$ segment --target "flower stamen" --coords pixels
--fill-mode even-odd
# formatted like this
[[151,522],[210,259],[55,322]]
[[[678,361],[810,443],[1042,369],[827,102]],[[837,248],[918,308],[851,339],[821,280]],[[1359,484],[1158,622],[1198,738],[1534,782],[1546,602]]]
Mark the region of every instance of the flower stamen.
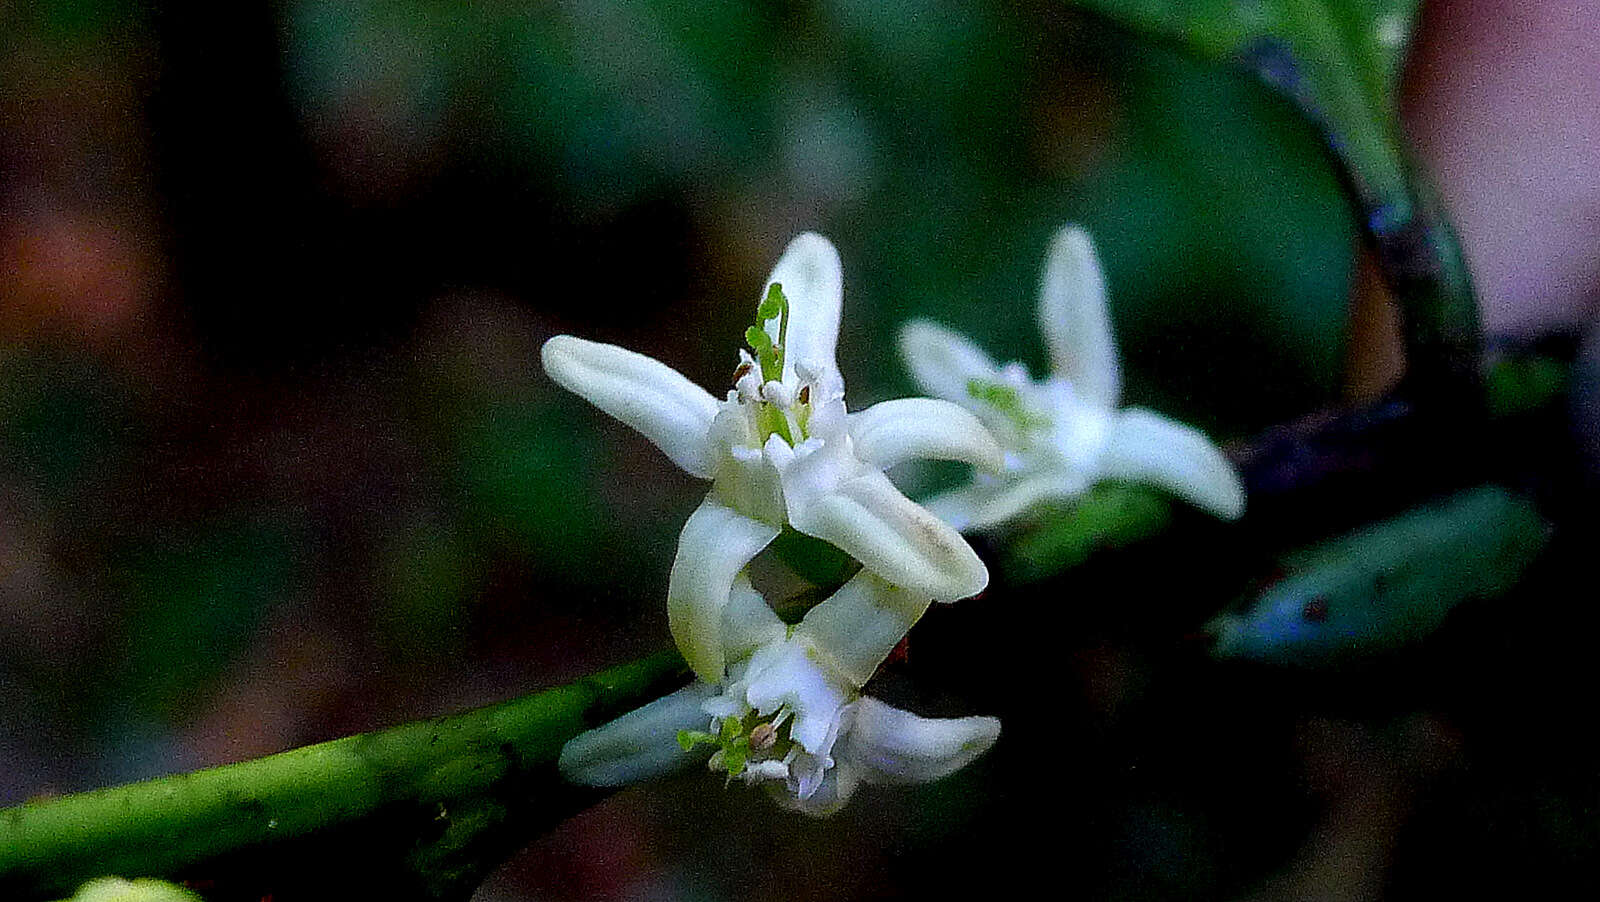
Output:
[[708,771],[726,773],[728,780],[743,778],[747,783],[786,778],[788,774],[787,762],[797,745],[789,738],[787,726],[792,712],[784,706],[770,716],[750,719],[732,716],[712,720],[712,732],[693,730],[680,730],[677,734],[678,745],[686,751],[701,745],[715,745],[717,749],[707,762]]

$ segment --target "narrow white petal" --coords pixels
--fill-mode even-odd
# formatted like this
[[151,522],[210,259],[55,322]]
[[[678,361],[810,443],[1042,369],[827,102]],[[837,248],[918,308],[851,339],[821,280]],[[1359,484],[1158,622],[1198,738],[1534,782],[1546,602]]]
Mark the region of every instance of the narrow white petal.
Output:
[[923,506],[960,532],[982,530],[1001,525],[1025,513],[1035,506],[1048,501],[1070,502],[1088,488],[1088,482],[1080,475],[1063,469],[1012,474],[1000,480],[981,480],[922,500]]
[[1245,502],[1244,490],[1236,471],[1219,449],[1203,434],[1188,426],[1144,409],[1130,408],[1119,413],[1113,422],[1100,463],[1101,477],[1153,484],[1223,519],[1236,519],[1243,513]]
[[778,528],[746,516],[708,497],[689,518],[681,533],[669,581],[667,605],[670,629],[679,649],[694,672],[708,682],[722,682],[725,659],[721,621],[737,574],[780,533]]
[[675,739],[679,730],[708,728],[710,719],[701,709],[702,702],[716,693],[716,688],[698,681],[690,686],[650,703],[600,727],[581,734],[564,745],[559,758],[559,770],[569,781],[587,786],[618,786],[670,773],[705,757],[705,750],[685,752]]
[[1104,276],[1088,232],[1069,225],[1056,234],[1050,246],[1042,280],[1038,317],[1056,376],[1064,376],[1083,397],[1108,407],[1117,405],[1120,395],[1120,370],[1107,305]]
[[1001,370],[989,356],[961,335],[927,320],[913,320],[903,327],[900,334],[900,349],[913,377],[924,391],[932,395],[961,405],[971,410],[979,406],[967,388],[971,381],[990,383],[1001,381]]
[[[836,347],[842,308],[842,267],[837,250],[827,239],[815,233],[805,232],[793,239],[775,266],[762,292],[762,298],[773,283],[779,283],[790,304],[784,373],[785,382],[795,379],[795,364],[803,362],[830,369],[836,369]],[[764,326],[776,343],[779,337],[779,320],[773,319]]]
[[647,356],[610,344],[599,343],[561,334],[548,340],[541,351],[545,370],[559,384],[590,402],[605,412],[642,433],[679,466],[696,477],[711,478],[715,459],[709,431],[719,406],[713,397],[669,366]]
[[807,639],[824,657],[826,664],[858,689],[870,679],[878,667],[932,603],[930,598],[890,584],[865,568],[832,595],[813,608],[796,628],[795,637]]
[[983,528],[989,524],[980,525],[977,521],[979,513],[996,492],[995,486],[981,483],[972,483],[930,497],[919,502],[923,507],[959,532]]
[[1036,506],[1049,501],[1072,501],[1089,488],[1089,482],[1078,473],[1066,470],[1046,470],[1040,472],[1024,474],[995,486],[972,514],[972,528],[983,529],[1003,524],[1020,516]]
[[999,737],[1000,722],[992,717],[924,718],[864,696],[856,703],[853,717],[836,746],[836,769],[857,770],[862,781],[870,783],[923,783],[946,776],[970,763],[989,749]]
[[802,472],[808,460],[799,462],[784,475],[791,524],[799,531],[834,544],[890,582],[940,601],[952,601],[977,594],[988,584],[988,572],[982,561],[954,529],[900,493],[880,471],[870,470],[839,483],[833,491],[819,494],[798,508],[788,491],[791,473]]
[[882,402],[849,416],[849,429],[857,456],[880,469],[886,469],[904,461],[917,459],[958,460],[990,472],[998,472],[1004,467],[1004,451],[978,418],[951,402],[926,398],[909,398]]
[[783,640],[787,634],[787,627],[765,600],[752,586],[746,574],[741,572],[734,581],[723,617],[723,644],[726,657],[730,660],[737,660],[749,655],[762,646]]

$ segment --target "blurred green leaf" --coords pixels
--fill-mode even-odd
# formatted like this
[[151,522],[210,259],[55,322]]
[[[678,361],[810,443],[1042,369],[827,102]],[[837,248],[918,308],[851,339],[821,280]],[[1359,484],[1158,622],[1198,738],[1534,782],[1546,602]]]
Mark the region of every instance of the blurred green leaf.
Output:
[[175,534],[129,554],[112,576],[118,593],[129,599],[129,649],[120,666],[119,692],[142,714],[170,718],[177,708],[196,699],[196,691],[220,674],[247,646],[266,609],[284,596],[294,582],[299,550],[292,534],[282,525],[261,521],[210,524],[209,528]]
[[1122,483],[1099,483],[1073,504],[1038,514],[1034,523],[1015,536],[1006,552],[1005,572],[1011,578],[1023,583],[1047,578],[1078,565],[1099,551],[1127,546],[1162,531],[1172,519],[1171,502],[1159,492],[1140,486]]
[[92,360],[39,352],[14,350],[0,354],[0,464],[10,470],[68,515],[88,515],[87,511],[74,511],[68,501],[88,484],[106,479],[126,462],[128,445],[139,437],[142,426],[129,411],[132,402],[119,379]]
[[10,27],[21,25],[25,29],[31,26],[41,37],[63,44],[83,46],[93,43],[111,41],[120,43],[142,29],[145,6],[130,0],[44,0],[7,9],[6,16],[13,17]]
[[459,652],[467,614],[483,570],[482,557],[453,524],[418,521],[407,523],[388,536],[380,561],[381,578],[385,587],[382,638],[395,652],[412,661],[433,661]]
[[1411,215],[1399,137],[1396,88],[1417,5],[1416,0],[1074,0],[1079,4],[1134,28],[1177,40],[1205,58],[1241,65],[1253,71],[1293,100],[1306,115],[1323,127],[1332,150],[1345,162],[1365,200],[1399,222]]
[[1570,366],[1557,359],[1543,355],[1500,359],[1491,367],[1486,377],[1487,406],[1490,414],[1497,417],[1526,413],[1547,407],[1567,390]]

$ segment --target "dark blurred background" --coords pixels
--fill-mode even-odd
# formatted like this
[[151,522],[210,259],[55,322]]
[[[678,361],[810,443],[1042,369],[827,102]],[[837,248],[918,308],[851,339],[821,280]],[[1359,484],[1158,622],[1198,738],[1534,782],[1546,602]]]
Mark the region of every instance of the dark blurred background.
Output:
[[[486,2],[311,0],[266,4],[37,0],[0,8],[0,805],[230,761],[544,688],[668,644],[662,600],[677,531],[703,490],[638,437],[553,386],[536,362],[544,338],[566,331],[644,350],[720,392],[761,281],[790,236],[810,228],[832,237],[845,260],[846,326],[839,357],[854,408],[911,391],[892,338],[907,317],[929,315],[1042,372],[1033,304],[1045,240],[1069,219],[1089,225],[1106,264],[1130,397],[1234,441],[1347,397],[1363,348],[1347,346],[1357,222],[1315,132],[1265,86],[1053,3]],[[1284,684],[1277,674],[1206,667],[1179,643],[1238,586],[1206,575],[1232,534],[1212,531],[1197,545],[1145,550],[1139,580],[1114,560],[1069,583],[1014,587],[930,616],[880,692],[929,714],[1001,713],[1008,733],[985,762],[935,786],[877,790],[832,821],[807,821],[699,774],[626,791],[537,841],[486,884],[479,899],[849,899],[1001,888],[1028,878],[1065,893],[1108,898],[1229,898],[1255,892],[1356,899],[1584,877],[1600,843],[1594,756],[1545,718],[1514,718],[1534,681],[1471,680],[1481,625],[1383,690],[1389,670]],[[1592,314],[1600,278],[1600,67],[1593,4],[1463,1],[1428,5],[1408,82],[1407,119],[1462,231],[1492,332],[1525,335],[1571,328]],[[902,474],[925,489],[945,473]]]

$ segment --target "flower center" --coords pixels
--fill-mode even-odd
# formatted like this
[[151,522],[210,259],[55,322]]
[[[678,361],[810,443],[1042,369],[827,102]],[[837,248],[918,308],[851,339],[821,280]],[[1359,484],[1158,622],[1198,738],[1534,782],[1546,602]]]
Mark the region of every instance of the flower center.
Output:
[[677,734],[677,742],[686,752],[700,745],[714,745],[717,749],[708,762],[709,770],[726,773],[728,780],[741,777],[751,783],[764,779],[785,779],[788,775],[787,760],[795,745],[790,736],[791,712],[785,705],[766,717],[751,712],[744,717],[730,716],[713,721],[713,732],[681,729]]
[[[802,374],[797,388],[785,381],[786,343],[790,304],[779,283],[774,283],[758,305],[756,323],[745,330],[745,338],[752,351],[741,351],[742,360],[733,377],[739,402],[748,408],[760,445],[773,435],[779,435],[790,447],[806,439],[814,404],[823,400],[813,386],[814,379]],[[778,319],[778,337],[775,342],[764,326],[773,319]]]
[[1048,420],[1028,408],[1025,404],[1017,387],[1000,380],[969,379],[966,385],[968,395],[979,402],[987,405],[1006,418],[1022,433],[1049,426]]

